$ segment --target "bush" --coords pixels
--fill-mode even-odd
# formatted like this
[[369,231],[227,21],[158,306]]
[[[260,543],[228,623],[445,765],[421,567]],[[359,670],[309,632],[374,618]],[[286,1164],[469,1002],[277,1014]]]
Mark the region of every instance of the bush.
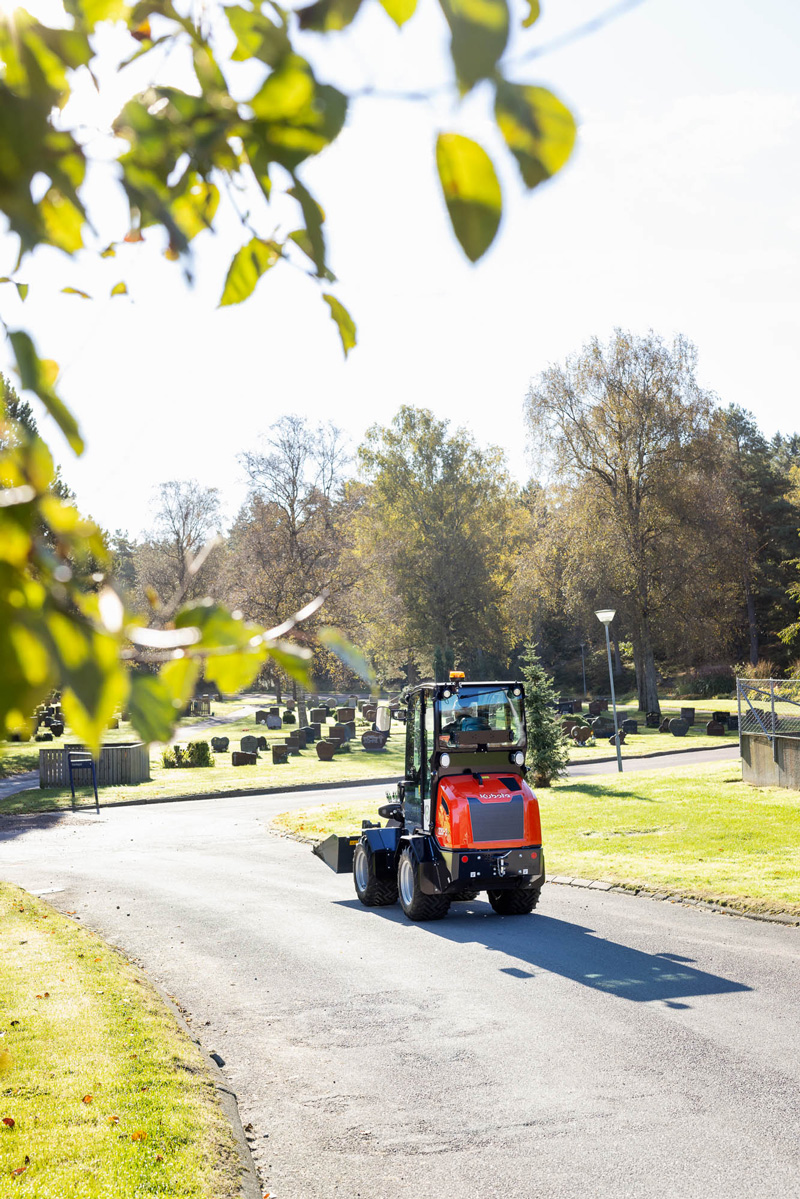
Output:
[[735,691],[735,680],[734,675],[739,673],[739,667],[730,668],[716,665],[696,669],[690,672],[676,684],[674,691],[676,698],[689,698],[706,699],[731,697]]
[[205,741],[188,742],[186,748],[179,745],[169,746],[162,751],[162,763],[165,768],[188,768],[211,767],[215,766],[215,760],[211,752],[209,743]]
[[560,697],[554,686],[552,678],[546,673],[536,652],[535,646],[532,641],[526,647],[522,659],[522,674],[525,684],[525,697],[527,721],[528,746],[527,757],[533,776],[534,785],[541,787],[549,786],[552,780],[565,775],[569,759],[569,746],[563,730],[560,717],[555,710]]

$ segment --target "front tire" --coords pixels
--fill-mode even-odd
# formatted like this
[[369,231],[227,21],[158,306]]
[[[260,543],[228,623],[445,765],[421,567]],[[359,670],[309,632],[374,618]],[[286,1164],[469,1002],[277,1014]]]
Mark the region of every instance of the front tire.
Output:
[[398,882],[397,887],[401,906],[406,916],[413,921],[430,921],[443,918],[447,914],[450,904],[450,899],[442,895],[426,895],[419,888],[415,863],[409,850],[405,848],[401,854],[398,866]]
[[495,912],[501,915],[507,915],[530,914],[538,904],[541,889],[537,889],[488,891],[488,899]]
[[398,895],[397,887],[394,880],[380,880],[375,877],[373,860],[367,853],[363,843],[359,842],[354,852],[353,863],[353,873],[355,889],[360,902],[365,906],[389,906],[397,902]]

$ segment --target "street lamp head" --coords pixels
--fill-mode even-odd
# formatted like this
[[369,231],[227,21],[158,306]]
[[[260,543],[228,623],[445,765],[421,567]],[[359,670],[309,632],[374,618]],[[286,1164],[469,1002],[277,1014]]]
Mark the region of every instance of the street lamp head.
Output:
[[610,624],[615,615],[615,609],[605,609],[603,610],[598,610],[595,614],[600,622],[606,625]]

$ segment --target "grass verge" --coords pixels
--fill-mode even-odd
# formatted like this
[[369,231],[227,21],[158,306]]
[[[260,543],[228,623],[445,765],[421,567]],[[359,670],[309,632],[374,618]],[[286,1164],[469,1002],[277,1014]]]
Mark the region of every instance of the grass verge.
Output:
[[239,1194],[237,1150],[199,1048],[180,1031],[167,1007],[133,967],[100,940],[25,891],[0,882],[0,1025],[0,1180],[0,1194],[45,1199],[118,1199],[121,1195],[149,1199],[226,1199]]
[[[538,791],[548,873],[612,881],[619,884],[660,889],[690,897],[714,901],[750,911],[800,914],[800,792],[777,788],[755,788],[742,782],[740,764],[728,762],[702,769],[692,768],[637,773],[626,776],[591,776]],[[284,831],[317,839],[358,829],[362,818],[375,819],[375,801],[322,806],[278,815],[273,823]]]

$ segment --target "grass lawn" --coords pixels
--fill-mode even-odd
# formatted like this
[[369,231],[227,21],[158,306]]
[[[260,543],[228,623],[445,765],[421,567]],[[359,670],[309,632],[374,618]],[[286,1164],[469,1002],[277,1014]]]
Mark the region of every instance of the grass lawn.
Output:
[[41,1199],[119,1199],[123,1196],[224,1199],[238,1195],[238,1157],[231,1130],[220,1108],[200,1050],[180,1030],[165,1005],[134,968],[96,937],[21,889],[0,882],[0,1007],[4,1032],[0,1044],[0,1177],[6,1179],[1,1195],[27,1195]]
[[[800,792],[777,788],[754,788],[742,782],[739,763],[722,763],[702,769],[692,768],[642,772],[626,776],[597,776],[558,784],[536,792],[541,805],[546,862],[549,874],[608,880],[622,884],[644,886],[764,912],[785,911],[800,915]],[[344,833],[359,829],[362,818],[375,819],[375,802],[325,806],[279,815],[274,823],[281,828],[320,840],[331,832]]]

